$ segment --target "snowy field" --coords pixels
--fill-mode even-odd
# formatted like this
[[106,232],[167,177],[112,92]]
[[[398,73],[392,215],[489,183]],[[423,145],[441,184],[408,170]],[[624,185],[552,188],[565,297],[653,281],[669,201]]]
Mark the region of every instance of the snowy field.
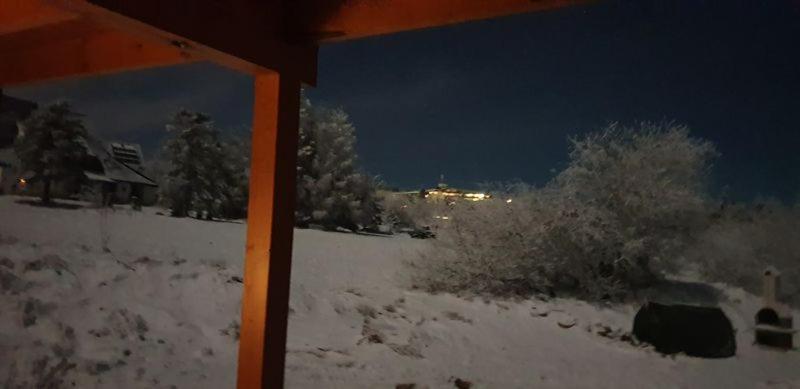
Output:
[[[416,384],[416,388],[452,388],[467,381],[479,388],[800,388],[800,352],[767,351],[753,346],[752,318],[758,308],[758,299],[739,290],[721,288],[721,305],[737,329],[738,356],[716,361],[681,356],[666,357],[626,341],[636,306],[601,307],[571,300],[487,301],[413,291],[404,261],[413,260],[428,242],[404,237],[378,237],[296,230],[287,365],[287,386],[291,388],[393,388],[399,384]],[[127,210],[55,209],[16,203],[22,199],[0,195],[0,388],[76,387],[81,388],[234,388],[245,224],[178,219],[159,215],[151,208],[139,213]],[[675,299],[693,298],[690,293],[665,292]]]

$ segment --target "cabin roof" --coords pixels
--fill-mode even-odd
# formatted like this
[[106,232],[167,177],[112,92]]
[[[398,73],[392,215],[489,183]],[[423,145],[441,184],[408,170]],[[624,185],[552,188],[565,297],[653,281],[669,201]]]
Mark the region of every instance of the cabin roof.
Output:
[[88,137],[85,142],[90,156],[99,160],[103,168],[102,175],[98,172],[83,172],[88,178],[97,181],[125,182],[150,186],[158,186],[155,182],[146,176],[143,171],[138,171],[131,167],[117,160],[109,153],[108,148],[103,142],[93,137]]

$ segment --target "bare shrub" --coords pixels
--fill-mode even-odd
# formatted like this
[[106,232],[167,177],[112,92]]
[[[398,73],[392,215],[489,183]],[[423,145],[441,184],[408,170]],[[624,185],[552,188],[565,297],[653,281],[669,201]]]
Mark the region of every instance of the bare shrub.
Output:
[[382,210],[380,217],[381,219],[381,224],[395,230],[406,228],[412,228],[415,224],[415,220],[409,214],[407,210],[408,206],[413,200],[410,196],[406,196],[395,194],[391,192],[378,192],[378,195]]
[[563,201],[554,190],[544,189],[527,193],[509,203],[497,200],[474,203],[462,203],[455,206],[449,223],[441,227],[432,251],[426,254],[422,262],[419,283],[434,291],[467,292],[496,295],[525,295],[533,293],[553,293],[560,291],[616,293],[620,283],[609,274],[595,274],[603,271],[598,261],[607,256],[602,253],[619,241],[616,227],[610,226],[596,209],[578,209],[574,203]]
[[437,228],[442,220],[435,217],[450,214],[450,208],[446,203],[428,201],[424,198],[419,196],[386,192],[380,195],[380,200],[383,211],[381,217],[382,223],[389,226],[396,231],[401,231],[409,229],[417,229],[425,227]]
[[754,206],[736,205],[725,206],[715,216],[714,224],[700,235],[696,243],[686,253],[687,260],[695,265],[705,279],[739,286],[752,293],[761,293],[762,283],[762,271],[768,266],[774,266],[781,271],[783,280],[782,287],[785,297],[796,306],[800,306],[800,241],[797,237],[800,230],[800,202],[793,207],[772,201],[768,201]]
[[688,128],[669,123],[645,124],[633,130],[612,125],[604,130],[572,141],[569,166],[544,189],[519,189],[510,203],[500,198],[490,201],[457,204],[452,208],[450,221],[441,225],[435,247],[418,265],[420,269],[416,283],[430,290],[500,295],[526,295],[539,292],[570,294],[590,298],[620,298],[636,288],[648,286],[665,271],[677,267],[681,251],[692,242],[691,235],[706,228],[707,220],[706,176],[716,152],[710,143],[690,138]]

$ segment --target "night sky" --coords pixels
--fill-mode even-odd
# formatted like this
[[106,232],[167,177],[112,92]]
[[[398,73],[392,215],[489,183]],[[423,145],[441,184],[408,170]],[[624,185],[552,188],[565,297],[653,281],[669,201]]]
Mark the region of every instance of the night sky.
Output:
[[[740,200],[771,195],[791,202],[800,192],[800,5],[790,1],[691,1],[625,1],[609,2],[330,45],[321,48],[319,86],[306,94],[317,104],[345,108],[357,128],[359,154],[365,168],[393,186],[414,189],[435,184],[442,173],[451,185],[473,187],[479,182],[516,180],[542,185],[567,163],[567,137],[595,130],[615,120],[627,125],[640,121],[672,120],[691,126],[693,135],[713,141],[723,155],[715,163],[715,187]],[[164,123],[179,106],[208,112],[225,131],[245,132],[250,122],[252,92],[251,79],[213,65],[201,64],[7,90],[10,95],[46,102],[65,97],[87,116],[92,132],[105,139],[141,142],[151,154],[164,134]]]

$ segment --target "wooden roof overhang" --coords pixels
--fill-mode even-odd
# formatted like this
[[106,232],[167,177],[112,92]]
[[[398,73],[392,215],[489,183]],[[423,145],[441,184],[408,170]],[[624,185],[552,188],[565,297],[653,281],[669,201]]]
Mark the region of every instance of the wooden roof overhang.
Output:
[[517,13],[550,9],[582,2],[578,0],[0,0],[0,85],[7,86],[77,76],[104,74],[128,70],[198,61],[212,61],[248,73],[270,70],[291,75],[305,84],[316,84],[317,49],[320,44],[444,25]]
[[317,79],[317,53],[320,44],[451,24],[524,12],[540,11],[581,3],[588,0],[0,0],[0,88],[37,82],[202,61],[211,61],[254,76],[255,93],[247,241],[237,384],[239,388],[282,388],[283,380],[294,216],[295,174],[300,84],[316,85]]

